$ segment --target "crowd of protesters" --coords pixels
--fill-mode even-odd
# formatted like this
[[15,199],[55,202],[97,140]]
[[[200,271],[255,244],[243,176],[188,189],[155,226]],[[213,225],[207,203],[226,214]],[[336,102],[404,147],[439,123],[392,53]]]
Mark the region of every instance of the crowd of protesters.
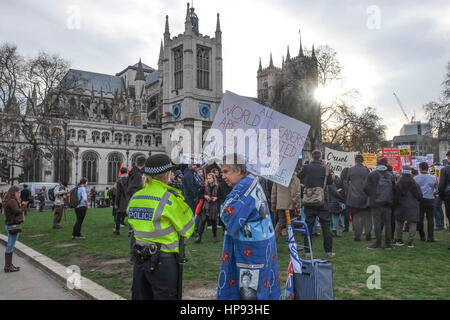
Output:
[[[316,229],[320,223],[326,257],[330,259],[336,256],[333,250],[333,238],[340,238],[339,228],[349,233],[351,221],[354,241],[374,241],[367,249],[391,249],[395,246],[405,246],[403,233],[407,233],[406,245],[413,249],[417,232],[421,241],[432,243],[436,242],[435,232],[444,229],[444,225],[449,225],[450,205],[450,164],[440,171],[440,180],[435,174],[435,170],[425,162],[419,163],[419,171],[404,165],[400,172],[393,172],[386,158],[379,159],[376,168],[369,170],[364,164],[363,155],[356,155],[354,167],[344,169],[339,176],[333,172],[323,159],[320,150],[312,151],[312,159],[297,167],[291,179],[289,186],[285,187],[260,177],[252,176],[259,182],[255,197],[262,200],[261,189],[269,208],[259,206],[258,211],[261,219],[269,215],[273,227],[274,237],[277,241],[281,235],[286,235],[286,211],[290,212],[291,218],[305,221],[312,236],[320,236]],[[213,242],[218,242],[218,227],[224,236],[226,226],[220,217],[225,208],[224,204],[233,188],[218,165],[202,166],[192,164],[172,169],[167,185],[182,191],[186,203],[195,215],[195,243],[200,244],[207,227],[211,229]],[[142,188],[142,180],[146,157],[142,156],[137,158],[135,166],[131,170],[120,168],[120,177],[112,187],[105,190],[105,206],[112,206],[112,214],[114,218],[114,235],[120,235],[120,228],[125,226],[128,205],[134,193]],[[8,192],[0,194],[0,203],[7,219],[7,224],[19,224],[23,221],[30,199],[30,192],[26,189],[18,193],[18,187],[12,187]],[[97,191],[94,187],[87,193],[88,181],[84,178],[79,181],[77,192],[78,204],[75,209],[76,219],[72,235],[74,240],[83,240],[87,238],[80,233],[91,200],[91,208],[96,206]],[[60,223],[63,211],[68,202],[69,189],[66,182],[62,182],[53,189],[54,197],[54,210],[53,229],[61,229]],[[6,259],[5,271],[11,272],[20,270],[12,265],[10,253],[20,232],[11,231],[8,255]],[[42,209],[45,199],[44,194],[46,190],[44,185],[37,193]],[[133,248],[133,229],[129,226],[130,248]],[[318,204],[310,201],[317,195],[324,198]],[[305,239],[304,249],[308,259],[310,250]],[[244,226],[244,237],[252,232]],[[450,151],[445,155],[450,163]],[[445,205],[445,214],[441,208]]]

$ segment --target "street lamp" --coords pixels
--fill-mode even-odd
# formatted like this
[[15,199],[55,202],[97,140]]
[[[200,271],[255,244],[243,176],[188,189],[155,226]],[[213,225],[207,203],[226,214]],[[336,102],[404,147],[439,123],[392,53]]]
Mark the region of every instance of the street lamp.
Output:
[[78,182],[78,167],[79,151],[79,147],[77,147],[75,148],[76,158],[76,179],[75,184],[79,183]]
[[12,152],[11,165],[12,176],[11,177],[11,186],[13,186],[14,182],[14,165],[13,161],[15,149],[15,145],[13,144],[11,147]]
[[67,115],[67,112],[65,112],[64,119],[63,118],[64,132],[64,155],[64,182],[68,183],[67,182],[67,130],[69,119]]
[[78,159],[79,151],[79,147],[77,147],[75,148],[76,158],[76,179],[75,184],[79,183],[78,182]]

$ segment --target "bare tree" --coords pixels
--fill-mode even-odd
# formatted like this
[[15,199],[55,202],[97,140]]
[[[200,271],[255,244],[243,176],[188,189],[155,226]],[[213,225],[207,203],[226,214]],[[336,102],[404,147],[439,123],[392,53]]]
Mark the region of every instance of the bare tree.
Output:
[[[0,102],[4,112],[0,115],[0,123],[3,134],[1,144],[7,154],[11,154],[12,160],[17,167],[21,164],[25,172],[31,172],[32,179],[36,179],[35,171],[36,160],[45,157],[50,160],[56,154],[60,152],[59,143],[63,144],[65,137],[62,132],[63,118],[69,111],[65,103],[65,97],[73,93],[82,79],[73,76],[67,77],[70,66],[69,62],[58,56],[49,54],[45,52],[41,52],[35,57],[28,59],[22,58],[17,51],[17,47],[9,44],[3,44],[0,48]],[[17,144],[25,145],[29,151],[13,155]]]
[[447,70],[446,77],[442,84],[443,90],[438,102],[434,101],[429,102],[423,106],[431,128],[432,132],[438,137],[450,139],[450,61],[447,65]]

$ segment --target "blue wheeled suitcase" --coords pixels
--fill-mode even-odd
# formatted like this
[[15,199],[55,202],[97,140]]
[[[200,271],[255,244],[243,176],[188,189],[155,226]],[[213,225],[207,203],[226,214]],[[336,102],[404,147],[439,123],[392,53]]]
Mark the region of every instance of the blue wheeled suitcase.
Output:
[[[309,231],[305,222],[301,221],[293,221],[292,223],[294,232],[305,234],[308,238],[311,260],[300,259],[302,266],[302,273],[294,273],[294,289],[295,293],[294,298],[296,300],[334,300],[333,279],[333,273],[331,261],[320,259],[313,259],[312,249]],[[302,228],[297,228],[301,226]]]

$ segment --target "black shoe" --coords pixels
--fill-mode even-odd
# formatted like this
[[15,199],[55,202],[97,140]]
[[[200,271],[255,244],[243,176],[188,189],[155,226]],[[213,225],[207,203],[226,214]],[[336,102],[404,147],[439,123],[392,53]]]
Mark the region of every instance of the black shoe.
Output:
[[343,232],[349,232],[349,229],[344,229]]
[[193,242],[196,243],[200,243],[201,241],[201,237],[197,237],[195,241]]
[[214,236],[213,239],[213,243],[217,243],[218,241],[216,236]]
[[392,244],[395,246],[403,246],[404,244],[405,243],[401,240],[394,240],[396,241]]
[[361,241],[361,239],[355,238],[354,241],[359,242]]
[[366,236],[365,240],[367,241],[371,241],[372,239],[372,237],[370,236]]
[[393,248],[391,244],[386,244],[384,248],[386,250],[392,250]]
[[426,241],[425,237],[422,237],[421,235],[420,240],[421,241],[425,242]]
[[367,249],[372,250],[374,250],[381,249],[381,245],[379,245],[375,243],[376,244],[370,245],[372,246],[367,247]]
[[434,243],[439,242],[437,240],[433,239],[427,239],[426,242],[429,242]]
[[410,248],[414,248],[413,242],[412,241],[408,242],[408,243],[407,247]]

